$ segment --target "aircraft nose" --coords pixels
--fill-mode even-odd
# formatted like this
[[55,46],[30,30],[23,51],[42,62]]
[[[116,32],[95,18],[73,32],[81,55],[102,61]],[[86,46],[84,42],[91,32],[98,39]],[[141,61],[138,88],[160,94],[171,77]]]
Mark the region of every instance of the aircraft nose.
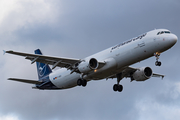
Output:
[[177,42],[178,38],[175,34],[172,34],[171,38],[171,42],[174,44]]
[[172,47],[174,45],[175,45],[178,39],[178,37],[174,34],[170,34],[167,40],[168,40],[168,45]]

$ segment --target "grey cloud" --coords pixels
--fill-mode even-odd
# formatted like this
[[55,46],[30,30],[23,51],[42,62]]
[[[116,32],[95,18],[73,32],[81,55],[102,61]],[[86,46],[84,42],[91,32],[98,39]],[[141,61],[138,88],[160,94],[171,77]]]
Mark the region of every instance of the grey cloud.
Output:
[[[46,91],[32,90],[30,85],[5,80],[9,77],[13,77],[37,79],[36,69],[35,65],[31,65],[30,62],[20,57],[9,55],[1,56],[0,66],[1,64],[0,99],[0,110],[1,114],[7,115],[11,113],[17,115],[20,120],[30,120],[34,119],[39,120],[52,120],[65,119],[69,120],[74,119],[96,119],[117,119],[140,120],[149,116],[156,120],[164,118],[163,113],[164,115],[163,106],[168,109],[170,113],[169,116],[173,116],[171,108],[179,105],[179,92],[175,88],[176,84],[179,84],[179,78],[178,74],[179,70],[179,53],[179,42],[174,47],[160,56],[160,60],[162,61],[162,66],[158,68],[154,66],[155,58],[151,58],[136,64],[134,66],[139,67],[146,66],[150,66],[155,72],[165,74],[166,76],[163,81],[157,78],[152,78],[144,82],[128,82],[131,81],[127,79],[121,80],[125,90],[121,93],[115,93],[112,89],[113,84],[117,82],[114,80],[90,81],[86,88],[76,87],[68,90],[52,91]],[[0,30],[0,47],[4,49],[10,49],[32,53],[34,49],[41,48],[44,54],[63,57],[67,57],[82,58],[95,53],[136,36],[144,32],[157,28],[166,28],[170,30],[178,36],[180,36],[179,32],[180,30],[179,24],[180,18],[178,14],[180,10],[179,1],[172,0],[158,1],[152,0],[154,1],[140,0],[135,2],[130,0],[124,1],[93,1],[95,0],[87,1],[80,0],[72,1],[59,1],[55,0],[48,3],[54,6],[56,13],[54,22],[40,22],[35,20],[31,23],[27,22],[23,26],[19,26],[12,30],[7,30],[5,33],[1,27]],[[2,22],[4,23],[3,28],[11,27],[7,24],[12,25],[17,23],[12,20],[12,13]],[[155,117],[153,110],[156,110],[156,104],[160,106],[157,110],[159,110],[158,114]],[[173,111],[178,113],[179,107]],[[16,21],[20,20],[14,16],[13,16]],[[24,14],[15,13],[20,16]],[[150,109],[143,109],[143,106]],[[177,97],[173,98],[172,94]],[[39,12],[38,16],[42,16]]]

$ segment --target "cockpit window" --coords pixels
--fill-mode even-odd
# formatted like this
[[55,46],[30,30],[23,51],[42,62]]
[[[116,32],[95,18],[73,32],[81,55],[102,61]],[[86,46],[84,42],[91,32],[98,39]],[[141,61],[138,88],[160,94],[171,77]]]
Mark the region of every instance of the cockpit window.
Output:
[[170,31],[165,31],[165,33],[169,33],[170,35]]
[[157,33],[157,35],[164,34],[164,33],[169,34],[170,34],[170,31],[161,31]]

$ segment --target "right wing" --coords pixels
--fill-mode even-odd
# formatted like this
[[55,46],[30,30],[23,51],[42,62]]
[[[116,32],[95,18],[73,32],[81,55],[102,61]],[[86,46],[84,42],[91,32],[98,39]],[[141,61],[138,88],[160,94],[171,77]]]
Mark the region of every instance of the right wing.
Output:
[[[161,77],[162,79],[166,76],[165,75],[154,73],[152,73],[152,77]],[[126,68],[128,69],[132,72],[136,72],[134,71],[139,70],[137,68],[129,67]],[[128,77],[128,76],[127,75],[127,77]]]
[[[126,67],[120,72],[121,74],[121,79],[125,78],[123,77],[129,78],[127,77],[131,78],[132,74],[137,70],[138,70],[138,68],[128,67],[130,66]],[[154,73],[152,73],[152,77],[161,77],[162,79],[166,76],[165,75]],[[111,79],[116,78],[117,78],[117,75],[113,75],[111,76],[105,79],[113,78]]]

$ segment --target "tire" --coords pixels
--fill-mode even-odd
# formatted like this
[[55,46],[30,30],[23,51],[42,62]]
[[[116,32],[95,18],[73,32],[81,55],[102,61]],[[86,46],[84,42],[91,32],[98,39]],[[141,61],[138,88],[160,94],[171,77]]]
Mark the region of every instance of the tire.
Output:
[[82,80],[82,85],[84,88],[87,84],[87,81],[86,80]]
[[123,88],[122,84],[121,86],[120,84],[118,87],[118,92],[122,92]]
[[161,62],[158,62],[158,66],[161,66]]
[[158,65],[159,63],[157,60],[155,63],[156,66],[160,66]]
[[77,85],[80,86],[82,85],[82,80],[80,79],[77,80]]
[[114,84],[113,89],[114,91],[118,91],[118,84]]

